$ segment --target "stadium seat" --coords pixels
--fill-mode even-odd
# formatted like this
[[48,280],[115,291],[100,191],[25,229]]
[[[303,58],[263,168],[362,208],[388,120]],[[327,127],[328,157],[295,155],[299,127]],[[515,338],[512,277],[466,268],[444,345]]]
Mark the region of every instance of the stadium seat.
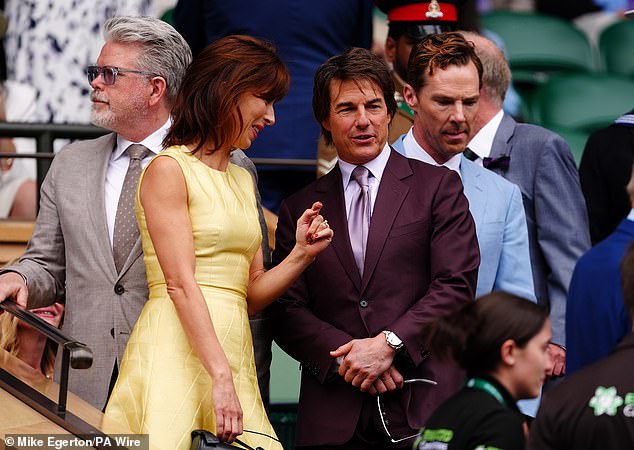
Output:
[[507,11],[494,11],[482,16],[482,26],[498,34],[503,39],[514,80],[520,82],[540,83],[545,81],[550,74],[564,72],[592,72],[594,69],[591,46],[584,33],[569,22],[556,17],[532,13]]
[[534,112],[534,122],[556,132],[566,138],[578,163],[581,157],[588,135],[598,129],[607,126],[623,113],[630,110],[634,104],[634,79],[613,76],[592,74],[570,74],[553,76],[536,90],[532,108]]
[[634,78],[634,21],[625,20],[612,24],[602,31],[599,37],[599,55],[603,69],[606,73],[611,74],[628,76]]

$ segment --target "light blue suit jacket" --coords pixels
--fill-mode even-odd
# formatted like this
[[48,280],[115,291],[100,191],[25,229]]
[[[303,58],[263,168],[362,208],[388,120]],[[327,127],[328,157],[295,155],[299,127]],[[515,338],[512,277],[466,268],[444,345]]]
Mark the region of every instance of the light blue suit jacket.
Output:
[[[464,193],[469,203],[469,208],[475,222],[481,257],[477,284],[476,297],[495,291],[502,290],[535,301],[534,287],[530,259],[527,225],[520,191],[518,187],[492,172],[470,161],[463,156],[460,165],[460,172],[464,188]],[[404,148],[402,135],[392,145],[395,150],[409,158],[421,160],[420,156]]]

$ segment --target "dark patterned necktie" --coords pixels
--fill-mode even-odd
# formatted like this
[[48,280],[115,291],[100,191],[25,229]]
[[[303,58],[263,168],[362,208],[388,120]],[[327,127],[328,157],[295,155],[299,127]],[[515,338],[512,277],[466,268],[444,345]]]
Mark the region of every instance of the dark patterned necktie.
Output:
[[120,272],[139,234],[138,226],[134,212],[134,204],[138,180],[142,170],[141,160],[151,152],[145,146],[138,144],[133,144],[126,149],[129,157],[129,164],[120,195],[115,218],[113,241],[113,253],[115,265],[117,272]]
[[360,274],[363,275],[365,252],[370,221],[370,204],[369,181],[368,183],[369,173],[368,169],[363,166],[358,166],[352,171],[351,179],[355,181],[359,184],[360,188],[352,200],[348,222],[348,226],[351,244],[355,260]]

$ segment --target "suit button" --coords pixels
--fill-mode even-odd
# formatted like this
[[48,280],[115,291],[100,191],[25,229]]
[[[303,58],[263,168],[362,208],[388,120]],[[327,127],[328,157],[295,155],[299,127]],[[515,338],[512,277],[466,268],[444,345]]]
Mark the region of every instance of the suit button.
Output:
[[369,303],[368,302],[367,300],[363,299],[361,300],[360,300],[359,304],[361,308],[367,308]]
[[118,284],[114,286],[114,291],[117,295],[121,295],[125,292],[125,288],[122,285]]

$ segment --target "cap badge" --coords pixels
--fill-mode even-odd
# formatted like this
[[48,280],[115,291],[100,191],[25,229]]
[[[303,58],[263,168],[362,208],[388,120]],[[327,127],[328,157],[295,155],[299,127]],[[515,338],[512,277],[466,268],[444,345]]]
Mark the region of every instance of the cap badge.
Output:
[[439,5],[437,0],[431,0],[431,2],[428,7],[428,11],[426,13],[426,17],[434,19],[440,18],[444,15],[440,8],[440,5]]

